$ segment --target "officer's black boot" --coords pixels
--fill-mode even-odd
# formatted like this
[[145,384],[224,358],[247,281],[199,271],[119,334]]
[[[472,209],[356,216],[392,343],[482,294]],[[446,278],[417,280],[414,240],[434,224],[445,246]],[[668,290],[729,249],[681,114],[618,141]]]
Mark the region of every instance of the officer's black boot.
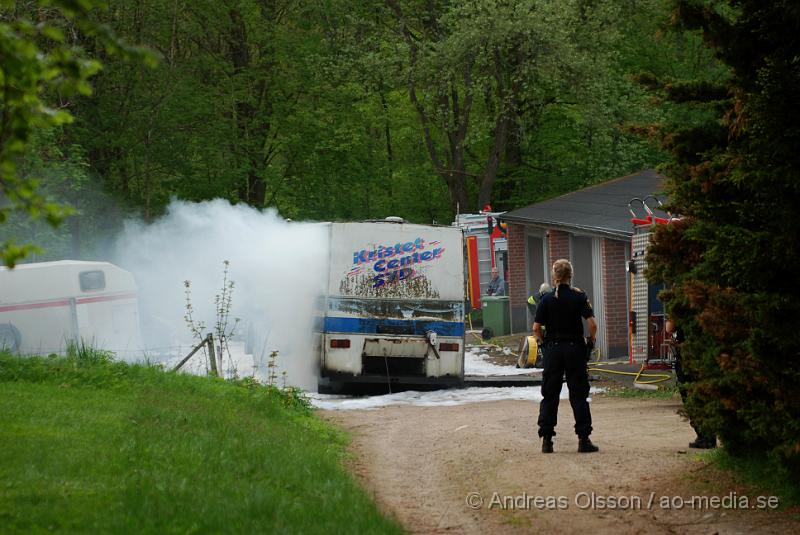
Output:
[[579,439],[578,452],[583,453],[588,453],[600,451],[598,446],[594,445],[588,436],[580,436]]
[[542,453],[553,453],[553,444],[552,437],[547,436],[543,436],[545,437],[542,437]]
[[702,436],[698,435],[697,439],[689,444],[689,448],[704,449],[711,449],[716,448],[716,435]]

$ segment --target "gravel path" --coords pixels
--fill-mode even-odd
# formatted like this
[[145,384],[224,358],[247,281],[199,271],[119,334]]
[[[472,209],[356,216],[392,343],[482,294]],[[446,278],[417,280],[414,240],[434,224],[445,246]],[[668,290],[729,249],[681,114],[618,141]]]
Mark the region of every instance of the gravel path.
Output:
[[[635,399],[595,396],[592,407],[595,431],[592,437],[602,450],[596,454],[578,454],[569,402],[561,400],[554,455],[543,455],[535,432],[536,404],[524,401],[496,401],[446,407],[394,406],[372,410],[319,411],[320,415],[352,433],[353,470],[386,513],[394,516],[413,533],[569,533],[600,534],[639,533],[800,533],[798,511],[741,510],[743,497],[754,507],[758,493],[742,487],[712,467],[686,445],[694,437],[689,425],[676,414],[680,402],[668,400]],[[735,499],[738,509],[711,504],[714,499],[727,503]],[[694,507],[687,501],[693,496],[699,496]]]

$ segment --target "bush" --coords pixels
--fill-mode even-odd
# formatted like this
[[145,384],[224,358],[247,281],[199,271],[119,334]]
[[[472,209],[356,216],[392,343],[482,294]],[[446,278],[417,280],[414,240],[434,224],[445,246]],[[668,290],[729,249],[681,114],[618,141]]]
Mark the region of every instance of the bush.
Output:
[[666,281],[671,289],[663,294],[668,310],[687,336],[682,352],[685,366],[692,377],[686,409],[694,422],[719,434],[727,451],[736,456],[752,456],[784,463],[795,476],[800,476],[800,344],[794,330],[800,314],[800,228],[797,224],[800,207],[800,114],[793,93],[800,83],[800,70],[795,49],[785,44],[795,42],[800,13],[788,8],[788,2],[716,1],[698,5],[676,1],[676,23],[684,28],[699,29],[720,60],[730,68],[730,78],[713,90],[701,84],[687,84],[685,92],[668,85],[676,103],[703,111],[704,123],[692,126],[680,125],[667,129],[662,139],[675,158],[667,170],[671,209],[683,216],[682,221],[657,227],[648,255],[650,281]]

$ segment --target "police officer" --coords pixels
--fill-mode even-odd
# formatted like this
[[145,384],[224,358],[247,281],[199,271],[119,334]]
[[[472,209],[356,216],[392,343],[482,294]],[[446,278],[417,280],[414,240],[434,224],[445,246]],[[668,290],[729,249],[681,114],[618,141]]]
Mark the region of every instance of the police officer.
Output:
[[[672,336],[675,350],[675,361],[674,365],[677,385],[684,405],[685,406],[688,395],[686,384],[693,381],[692,376],[685,370],[681,353],[681,346],[684,341],[683,331],[678,327],[672,319],[666,319],[665,328],[666,333]],[[697,437],[694,441],[689,443],[689,448],[708,449],[716,448],[717,441],[716,434],[712,431],[702,428],[696,424],[693,420],[689,419],[690,425],[696,433]]]
[[[575,420],[575,431],[579,438],[578,451],[584,453],[596,452],[600,449],[592,443],[589,437],[592,431],[591,415],[588,402],[589,386],[587,367],[588,350],[594,345],[597,329],[597,325],[587,295],[581,290],[570,286],[574,269],[567,259],[559,259],[553,264],[552,271],[554,290],[544,296],[538,306],[533,327],[536,337],[542,342],[542,327],[545,327],[546,335],[543,342],[544,359],[541,391],[542,397],[538,422],[543,453],[552,453],[560,394],[562,385],[562,377],[566,372],[566,379],[569,390],[569,397]],[[589,337],[584,340],[582,318],[586,319],[589,326]]]

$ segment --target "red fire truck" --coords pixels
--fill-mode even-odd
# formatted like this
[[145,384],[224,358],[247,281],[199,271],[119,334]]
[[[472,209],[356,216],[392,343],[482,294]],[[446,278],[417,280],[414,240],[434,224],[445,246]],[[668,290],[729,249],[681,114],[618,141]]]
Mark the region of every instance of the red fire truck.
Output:
[[458,214],[453,225],[462,228],[465,236],[468,283],[467,293],[473,310],[481,310],[481,296],[486,295],[486,290],[491,278],[491,269],[497,267],[504,281],[508,282],[507,243],[505,224],[498,221],[498,216],[505,212],[493,212],[491,206],[487,205],[477,214]]
[[[667,224],[676,219],[670,214],[663,211],[662,204],[659,199],[651,195],[643,199],[635,198],[630,201],[628,206],[632,217],[633,233],[631,244],[631,259],[626,266],[629,278],[630,290],[629,331],[629,348],[630,362],[641,361],[653,367],[667,367],[671,365],[670,344],[664,329],[665,317],[663,304],[658,298],[659,292],[664,289],[664,285],[650,283],[645,276],[647,264],[647,252],[652,231],[656,225]],[[657,216],[654,210],[662,211],[667,217]]]

